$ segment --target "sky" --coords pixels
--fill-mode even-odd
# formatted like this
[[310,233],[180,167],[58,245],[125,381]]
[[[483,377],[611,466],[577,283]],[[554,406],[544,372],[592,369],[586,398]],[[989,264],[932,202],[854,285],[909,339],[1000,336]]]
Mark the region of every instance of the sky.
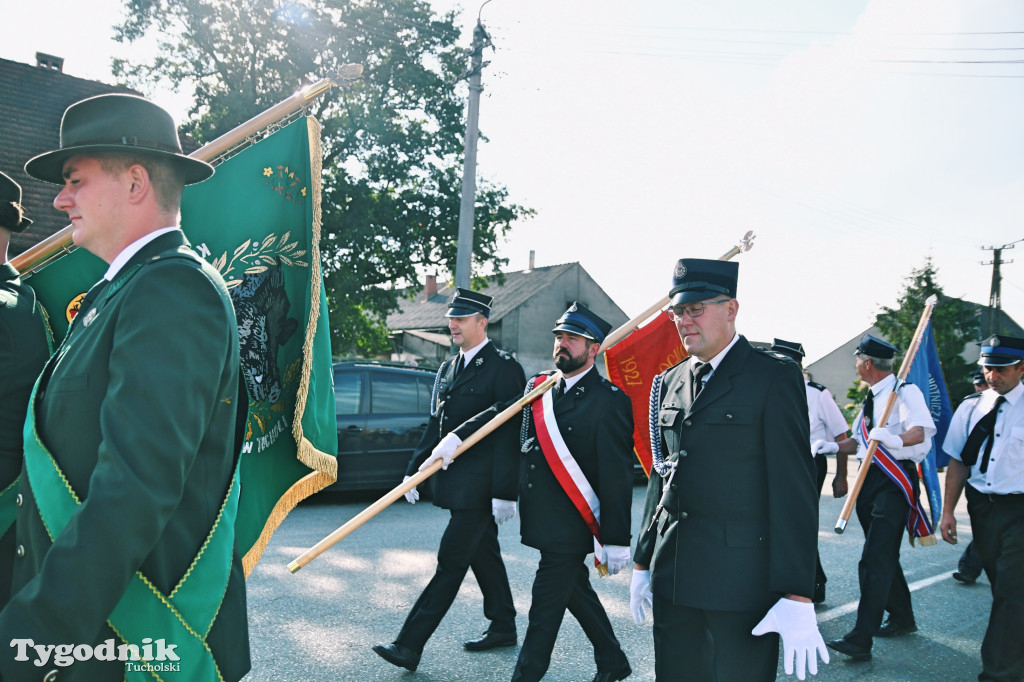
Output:
[[[738,330],[753,341],[778,338],[802,342],[810,362],[865,331],[882,307],[895,305],[910,273],[931,256],[946,294],[984,304],[989,300],[994,248],[1024,240],[1024,4],[1017,0],[715,0],[561,0],[491,0],[484,5],[433,0],[438,12],[457,8],[467,47],[479,12],[493,40],[483,77],[477,176],[507,186],[511,200],[537,210],[537,216],[516,226],[503,250],[511,270],[525,269],[532,249],[538,266],[578,261],[629,317],[638,314],[667,294],[677,258],[718,258],[750,230],[755,234],[752,250],[739,256]],[[111,82],[109,59],[133,53],[109,38],[121,12],[116,0],[93,0],[87,13],[67,0],[39,0],[18,5],[16,18],[0,25],[0,57],[33,64],[36,50],[63,56],[70,75]],[[1024,324],[1024,242],[1003,253],[1001,304],[1012,317]],[[185,113],[188,93],[156,91],[147,94],[180,118]]]

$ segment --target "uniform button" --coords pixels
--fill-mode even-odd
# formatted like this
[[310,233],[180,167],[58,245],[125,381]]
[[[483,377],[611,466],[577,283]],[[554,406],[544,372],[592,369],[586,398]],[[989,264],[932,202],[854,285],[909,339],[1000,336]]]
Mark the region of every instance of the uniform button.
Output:
[[535,464],[531,464],[529,468],[532,470],[536,469],[536,465]]
[[16,549],[16,553],[17,557],[21,558],[25,556],[25,551],[24,546],[19,544]]
[[573,427],[571,426],[570,425],[567,429],[567,431],[573,431]]
[[20,508],[23,504],[23,495],[19,493],[16,497],[16,506]]
[[533,485],[532,483],[528,483],[527,487],[532,489]]
[[730,413],[728,413],[725,415],[725,419],[727,420],[731,420],[733,417],[734,416]]
[[58,678],[58,670],[54,669],[49,671],[48,671],[42,679],[43,682],[55,682]]
[[686,519],[688,516],[689,515],[685,512],[681,512],[679,516],[680,519]]
[[687,426],[691,426],[692,425],[692,421],[690,419],[686,419],[683,421],[683,425]]
[[679,456],[680,458],[688,456],[688,452],[684,450],[682,450],[679,452]]

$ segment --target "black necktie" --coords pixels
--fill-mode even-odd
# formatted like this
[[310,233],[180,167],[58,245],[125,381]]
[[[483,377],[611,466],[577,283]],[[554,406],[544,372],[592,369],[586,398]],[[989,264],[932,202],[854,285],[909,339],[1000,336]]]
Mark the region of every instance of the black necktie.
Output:
[[1005,396],[998,396],[991,410],[980,419],[971,431],[961,454],[961,460],[966,466],[971,467],[977,462],[981,444],[987,440],[980,468],[980,473],[986,473],[994,439],[994,429],[1000,406],[1005,400]]
[[873,391],[869,388],[864,402],[863,415],[863,420],[867,429],[870,430],[873,426]]
[[465,356],[460,353],[454,364],[455,364],[454,378],[458,378],[462,372],[465,366]]
[[564,378],[560,379],[557,385],[554,390],[553,397],[553,401],[558,401],[563,395],[565,391],[565,382]]
[[711,372],[712,368],[709,362],[705,363],[696,363],[693,368],[692,377],[692,394],[695,399],[698,396],[702,389],[704,384],[703,379]]

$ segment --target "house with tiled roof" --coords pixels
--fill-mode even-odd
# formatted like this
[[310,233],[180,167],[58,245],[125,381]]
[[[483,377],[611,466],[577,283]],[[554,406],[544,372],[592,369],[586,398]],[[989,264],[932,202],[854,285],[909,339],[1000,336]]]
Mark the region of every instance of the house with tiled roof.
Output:
[[[496,346],[513,354],[523,366],[528,376],[539,371],[552,368],[553,337],[551,331],[557,318],[575,301],[582,303],[617,328],[628,321],[628,317],[578,262],[535,268],[531,267],[522,271],[505,273],[503,282],[499,283],[497,277],[487,277],[487,287],[476,289],[494,298],[488,325],[488,336]],[[435,367],[452,353],[451,340],[444,315],[454,292],[454,286],[438,287],[435,277],[428,277],[424,289],[414,296],[400,299],[400,309],[387,318],[388,327],[392,330],[394,360]]]
[[[840,406],[847,402],[847,391],[859,380],[854,365],[854,353],[864,334],[870,334],[885,339],[879,328],[873,325],[824,356],[805,367],[805,373],[814,381],[824,385],[830,390]],[[967,302],[972,307],[979,323],[980,332],[976,339],[967,343],[961,355],[967,363],[976,363],[980,355],[981,342],[993,333],[1003,334],[1018,337],[1024,337],[1024,329],[1003,310],[986,305]],[[960,395],[950,395],[955,404],[960,399]],[[898,364],[893,371],[900,369]]]
[[68,225],[66,214],[55,209],[52,202],[56,194],[56,186],[29,177],[23,170],[25,162],[32,156],[59,147],[59,124],[66,108],[79,100],[106,93],[139,93],[127,88],[74,77],[63,72],[63,58],[37,52],[37,62],[34,66],[0,58],[0,169],[23,187],[23,204],[33,224],[23,233],[12,235],[9,255],[14,256]]

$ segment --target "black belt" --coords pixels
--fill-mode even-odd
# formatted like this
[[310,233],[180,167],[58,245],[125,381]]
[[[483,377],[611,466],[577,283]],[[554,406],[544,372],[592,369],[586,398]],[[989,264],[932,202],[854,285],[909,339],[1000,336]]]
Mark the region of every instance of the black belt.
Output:
[[1005,494],[985,493],[978,490],[972,485],[967,485],[968,494],[971,494],[989,499],[992,503],[1007,504],[1024,504],[1024,493],[1009,493]]

